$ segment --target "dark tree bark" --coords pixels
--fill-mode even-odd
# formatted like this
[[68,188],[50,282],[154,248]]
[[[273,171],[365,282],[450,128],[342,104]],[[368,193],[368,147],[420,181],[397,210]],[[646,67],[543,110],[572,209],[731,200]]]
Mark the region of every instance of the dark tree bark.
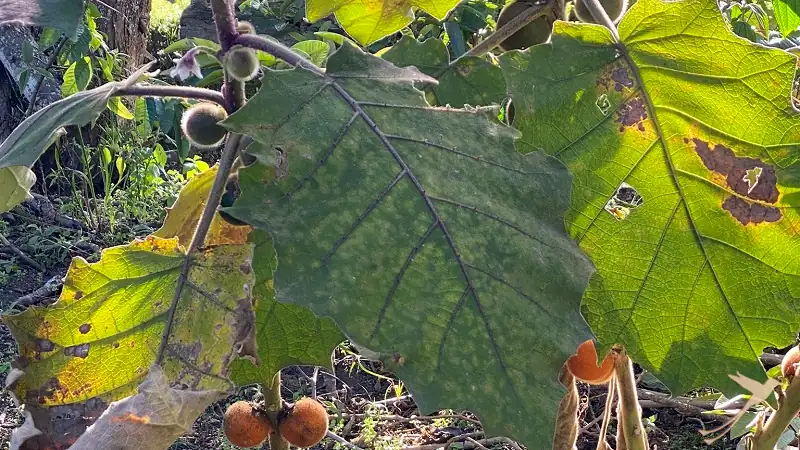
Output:
[[100,2],[94,2],[101,12],[103,17],[98,20],[98,28],[108,36],[107,43],[109,47],[129,55],[127,68],[137,68],[154,57],[147,52],[147,44],[149,36],[149,28],[151,0],[104,0]]

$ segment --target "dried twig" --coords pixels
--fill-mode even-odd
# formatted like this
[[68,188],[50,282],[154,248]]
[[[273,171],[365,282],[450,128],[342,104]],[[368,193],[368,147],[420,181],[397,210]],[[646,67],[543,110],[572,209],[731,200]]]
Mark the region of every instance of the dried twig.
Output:
[[0,234],[0,243],[12,251],[21,261],[35,269],[40,272],[44,272],[45,268],[40,264],[29,257],[22,251],[7,240],[6,237]]
[[326,432],[326,437],[335,441],[352,450],[362,450],[361,448],[351,443],[342,437],[336,434],[331,431]]
[[430,421],[440,419],[454,419],[466,421],[476,425],[480,425],[480,421],[463,415],[456,414],[429,416],[419,416],[407,417],[396,415],[381,415],[359,414],[352,414],[346,413],[336,417],[363,419],[369,417],[378,420],[394,421],[404,423],[416,421]]

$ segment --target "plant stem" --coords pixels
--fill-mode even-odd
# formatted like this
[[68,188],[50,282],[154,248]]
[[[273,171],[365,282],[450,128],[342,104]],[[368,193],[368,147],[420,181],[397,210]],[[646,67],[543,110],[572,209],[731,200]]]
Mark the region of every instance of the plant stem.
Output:
[[780,437],[789,426],[800,410],[800,377],[795,377],[789,385],[785,392],[777,410],[770,416],[761,432],[753,435],[751,440],[753,450],[773,450],[775,447]]
[[585,0],[584,3],[586,5],[595,21],[609,29],[615,42],[619,42],[620,40],[619,34],[617,29],[599,1],[600,0]]
[[171,97],[188,98],[200,100],[204,100],[226,106],[225,98],[222,94],[216,91],[208,89],[192,87],[176,86],[138,85],[133,85],[128,87],[122,88],[115,92],[113,96],[165,97]]
[[[45,78],[44,74],[40,74],[39,79],[38,79],[30,98],[28,107],[25,113],[24,117],[30,116],[34,111],[38,94],[43,84]],[[48,61],[46,66],[42,68],[47,71],[54,65],[57,59],[67,40],[66,36],[62,34],[59,39],[59,40],[55,46],[54,50]]]
[[171,333],[176,311],[193,259],[193,253],[202,246],[221,199],[224,193],[229,174],[234,161],[238,153],[238,149],[242,136],[237,134],[230,134],[227,140],[219,162],[219,166],[212,187],[191,241],[186,251],[186,255],[181,270],[174,295],[169,309],[156,360],[156,364],[161,364],[166,354],[168,340]]
[[477,45],[451,63],[450,66],[463,58],[470,56],[474,56],[479,57],[485,55],[515,33],[538,18],[550,12],[552,8],[551,2],[543,2],[534,4],[500,28],[496,30]]
[[[635,380],[632,363],[626,353],[622,350],[615,362],[615,372],[619,397],[618,410],[618,427],[622,432],[618,434],[618,449],[623,448],[631,450],[649,450],[647,435],[642,423],[641,410],[639,405]],[[620,437],[624,438],[625,447],[621,447]]]
[[301,66],[307,69],[315,72],[319,74],[325,74],[321,69],[309,61],[303,58],[284,45],[276,41],[266,39],[257,35],[249,34],[243,34],[236,37],[235,44],[236,44],[259,50],[264,51],[282,60],[291,66]]
[[281,395],[281,375],[279,370],[273,377],[270,387],[266,388],[264,393],[265,401],[265,406],[269,419],[273,426],[273,430],[269,437],[270,450],[289,450],[289,444],[280,434],[278,430],[279,414],[283,407]]
[[235,24],[235,17],[233,11],[233,0],[210,0],[213,17],[221,47],[222,55],[235,44],[234,42],[238,35]]

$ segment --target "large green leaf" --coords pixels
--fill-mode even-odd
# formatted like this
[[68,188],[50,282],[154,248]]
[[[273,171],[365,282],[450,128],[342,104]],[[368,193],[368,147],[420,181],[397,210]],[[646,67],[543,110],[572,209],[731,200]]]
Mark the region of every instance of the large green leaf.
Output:
[[83,0],[4,0],[0,8],[0,24],[10,22],[17,22],[29,25],[58,28],[70,37],[75,38],[83,15],[84,7]]
[[367,45],[400,30],[411,22],[414,18],[414,9],[419,8],[439,20],[443,20],[452,9],[458,4],[460,0],[306,0],[306,15],[309,21],[315,22],[335,13],[336,19],[345,31],[362,45]]
[[569,174],[556,160],[539,152],[524,157],[513,150],[514,131],[496,122],[494,109],[459,110],[430,107],[412,83],[432,81],[414,68],[400,68],[345,44],[328,60],[326,74],[305,69],[266,72],[259,92],[222,124],[252,136],[262,144],[251,150],[259,160],[239,174],[242,194],[229,213],[271,233],[280,263],[274,276],[277,299],[308,305],[320,316],[331,316],[353,342],[383,355],[389,369],[400,375],[424,412],[446,407],[471,409],[481,416],[488,433],[512,436],[537,449],[552,441],[555,415],[563,390],[557,379],[560,367],[580,342],[592,336],[579,313],[579,299],[593,267],[564,232],[563,215],[569,196]]
[[506,96],[505,82],[500,68],[483,58],[468,56],[460,58],[452,65],[446,45],[439,39],[429,39],[421,43],[412,37],[405,36],[393,46],[382,57],[400,67],[414,66],[424,73],[438,80],[437,84],[430,87],[438,105],[450,105],[456,107],[462,107],[467,104],[474,106],[481,105],[499,104]]
[[800,190],[800,121],[789,100],[797,58],[787,53],[755,45],[730,33],[714,1],[706,0],[639,0],[619,25],[621,43],[615,45],[608,30],[599,26],[557,22],[551,43],[503,55],[501,62],[516,109],[515,126],[524,133],[517,147],[523,151],[543,150],[561,159],[574,173],[571,204],[567,219],[569,230],[598,267],[583,300],[588,321],[604,345],[623,343],[633,358],[661,378],[675,393],[709,384],[730,392],[738,390],[728,375],[738,372],[756,379],[766,378],[757,358],[765,346],[790,343],[800,326],[800,241],[797,237]]

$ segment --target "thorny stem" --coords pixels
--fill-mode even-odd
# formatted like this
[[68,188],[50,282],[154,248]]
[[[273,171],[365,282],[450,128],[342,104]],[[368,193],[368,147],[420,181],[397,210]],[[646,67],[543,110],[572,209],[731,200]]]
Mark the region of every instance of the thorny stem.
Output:
[[586,5],[595,21],[609,29],[614,40],[617,44],[620,40],[619,34],[617,29],[613,22],[603,8],[599,0],[585,0],[584,4]]
[[221,93],[213,90],[201,88],[180,86],[133,85],[128,87],[122,88],[115,92],[112,96],[174,97],[186,98],[209,101],[220,105],[224,107],[226,106],[225,98]]
[[751,439],[752,450],[773,450],[775,447],[780,437],[789,426],[800,411],[800,377],[795,377],[789,384],[778,407],[769,418],[761,431],[754,434]]
[[619,398],[618,409],[618,429],[622,432],[618,434],[618,440],[617,449],[624,448],[630,450],[649,450],[646,431],[642,423],[641,410],[638,401],[636,385],[632,363],[623,349],[615,361],[615,373]]
[[270,386],[264,390],[265,407],[269,419],[273,426],[273,430],[269,437],[269,446],[271,450],[289,450],[289,444],[280,434],[278,428],[278,420],[281,409],[282,411],[281,384],[281,375],[279,370],[273,378]]
[[452,62],[451,66],[463,58],[470,56],[474,56],[479,57],[485,55],[515,33],[538,18],[550,12],[552,8],[552,0],[533,4],[527,9],[500,28],[496,30],[477,45]]

